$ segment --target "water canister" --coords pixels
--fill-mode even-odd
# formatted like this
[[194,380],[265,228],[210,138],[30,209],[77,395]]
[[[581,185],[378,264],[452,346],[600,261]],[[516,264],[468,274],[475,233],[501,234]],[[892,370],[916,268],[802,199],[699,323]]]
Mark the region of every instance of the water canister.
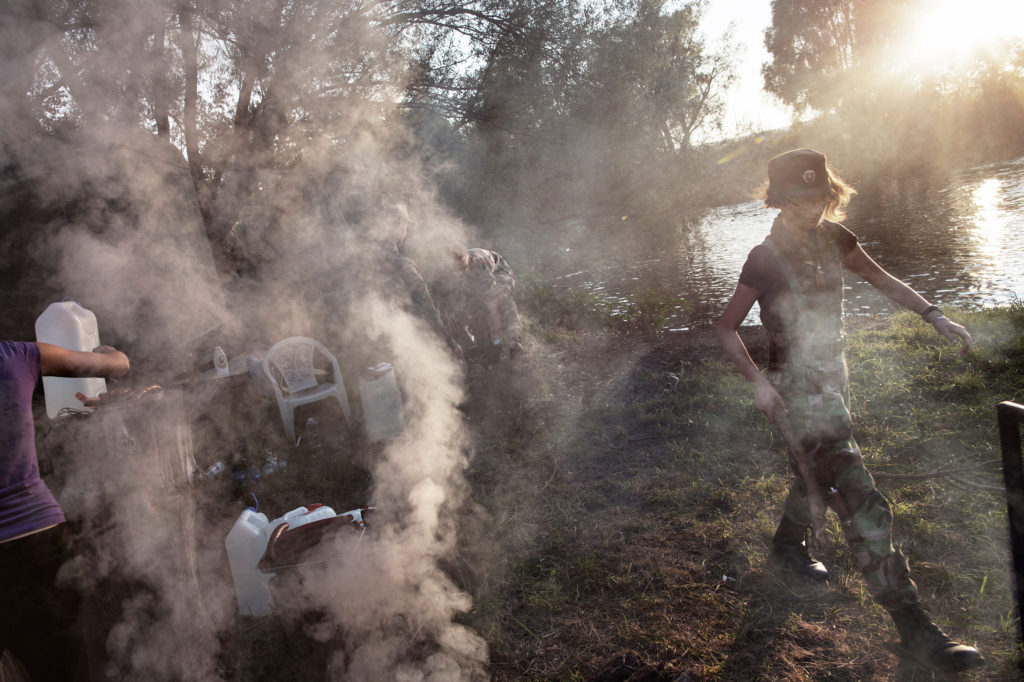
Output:
[[[100,344],[96,317],[92,312],[73,301],[51,303],[37,319],[35,325],[37,341],[57,345],[74,351],[91,351]],[[57,417],[62,409],[69,408],[78,411],[90,411],[75,396],[77,391],[93,398],[106,391],[106,381],[102,378],[81,378],[43,377],[43,384],[47,416],[52,419]]]
[[272,575],[259,571],[258,564],[266,551],[272,531],[286,521],[292,528],[337,515],[331,507],[319,504],[296,508],[269,522],[265,514],[248,508],[241,513],[225,539],[225,543],[240,615],[265,616],[273,609],[273,598],[268,586]]
[[243,511],[226,537],[225,543],[240,615],[263,616],[271,611],[273,603],[269,587],[270,574],[265,574],[258,570],[257,565],[265,552],[272,528],[265,515],[250,508]]
[[393,366],[389,363],[381,363],[376,366],[368,368],[360,373],[359,387],[365,427],[369,440],[375,442],[389,439],[398,435],[404,429],[404,419],[402,411],[402,398],[397,386]]

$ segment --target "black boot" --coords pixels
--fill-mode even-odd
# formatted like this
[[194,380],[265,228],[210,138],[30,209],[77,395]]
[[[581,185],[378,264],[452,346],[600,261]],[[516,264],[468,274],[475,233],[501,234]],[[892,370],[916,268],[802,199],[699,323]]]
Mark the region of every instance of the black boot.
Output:
[[902,653],[921,665],[936,671],[956,673],[972,669],[983,664],[983,657],[977,649],[954,641],[933,623],[925,610],[918,604],[912,604],[889,610],[901,638]]
[[823,582],[828,580],[829,574],[824,565],[810,556],[805,540],[809,527],[798,525],[783,516],[779,526],[772,540],[772,555],[777,563],[796,574],[815,582]]

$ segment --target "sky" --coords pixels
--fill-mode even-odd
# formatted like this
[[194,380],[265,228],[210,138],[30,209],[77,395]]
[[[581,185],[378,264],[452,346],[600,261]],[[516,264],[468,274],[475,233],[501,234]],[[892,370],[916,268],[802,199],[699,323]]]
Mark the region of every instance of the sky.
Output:
[[703,18],[702,27],[712,46],[716,44],[732,23],[733,27],[733,42],[738,45],[736,81],[729,92],[723,134],[725,138],[747,132],[750,128],[767,130],[786,126],[790,123],[791,111],[776,99],[763,91],[760,69],[762,64],[768,60],[768,53],[764,46],[764,32],[771,22],[771,11],[770,0],[711,0]]
[[[964,12],[965,0],[926,0],[923,11],[915,14],[916,21],[906,27],[906,40],[901,51],[905,65],[922,70],[948,69],[969,62],[974,50],[982,49],[1002,38],[1024,38],[1024,0],[970,0],[970,11]],[[764,31],[771,23],[771,0],[711,0],[704,14],[702,27],[712,48],[729,26],[733,25],[733,42],[738,45],[736,82],[727,96],[728,105],[722,135],[729,137],[756,129],[772,129],[789,125],[791,117],[790,109],[762,90],[761,65],[769,59],[764,44]]]

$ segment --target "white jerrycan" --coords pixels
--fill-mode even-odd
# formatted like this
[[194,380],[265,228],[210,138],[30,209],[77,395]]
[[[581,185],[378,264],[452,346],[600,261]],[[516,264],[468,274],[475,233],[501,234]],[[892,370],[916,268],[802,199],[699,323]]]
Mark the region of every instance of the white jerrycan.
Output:
[[[35,322],[36,340],[77,351],[91,351],[100,345],[97,321],[94,313],[73,301],[51,303]],[[96,377],[84,378],[42,377],[47,416],[52,419],[58,417],[62,409],[68,408],[77,411],[91,411],[75,397],[77,391],[91,397],[107,392],[105,379]]]
[[271,529],[265,514],[259,513],[248,507],[240,515],[225,539],[226,548],[240,615],[265,616],[271,611],[273,604],[268,582],[272,576],[258,571],[257,564],[265,552]]
[[337,515],[332,508],[324,505],[312,505],[311,508],[298,507],[271,521],[266,516],[250,507],[241,513],[225,540],[231,573],[240,615],[265,616],[273,610],[273,600],[269,584],[272,575],[259,570],[258,565],[266,550],[272,531],[284,522],[293,528]]

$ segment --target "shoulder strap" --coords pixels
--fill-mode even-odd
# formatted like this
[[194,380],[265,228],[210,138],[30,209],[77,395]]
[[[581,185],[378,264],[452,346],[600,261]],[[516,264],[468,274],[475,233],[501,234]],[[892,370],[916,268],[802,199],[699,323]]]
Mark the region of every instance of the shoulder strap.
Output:
[[779,266],[781,271],[789,286],[792,293],[799,296],[803,296],[803,289],[790,263],[783,255],[775,242],[770,235],[765,238],[764,243],[767,248],[774,256]]

